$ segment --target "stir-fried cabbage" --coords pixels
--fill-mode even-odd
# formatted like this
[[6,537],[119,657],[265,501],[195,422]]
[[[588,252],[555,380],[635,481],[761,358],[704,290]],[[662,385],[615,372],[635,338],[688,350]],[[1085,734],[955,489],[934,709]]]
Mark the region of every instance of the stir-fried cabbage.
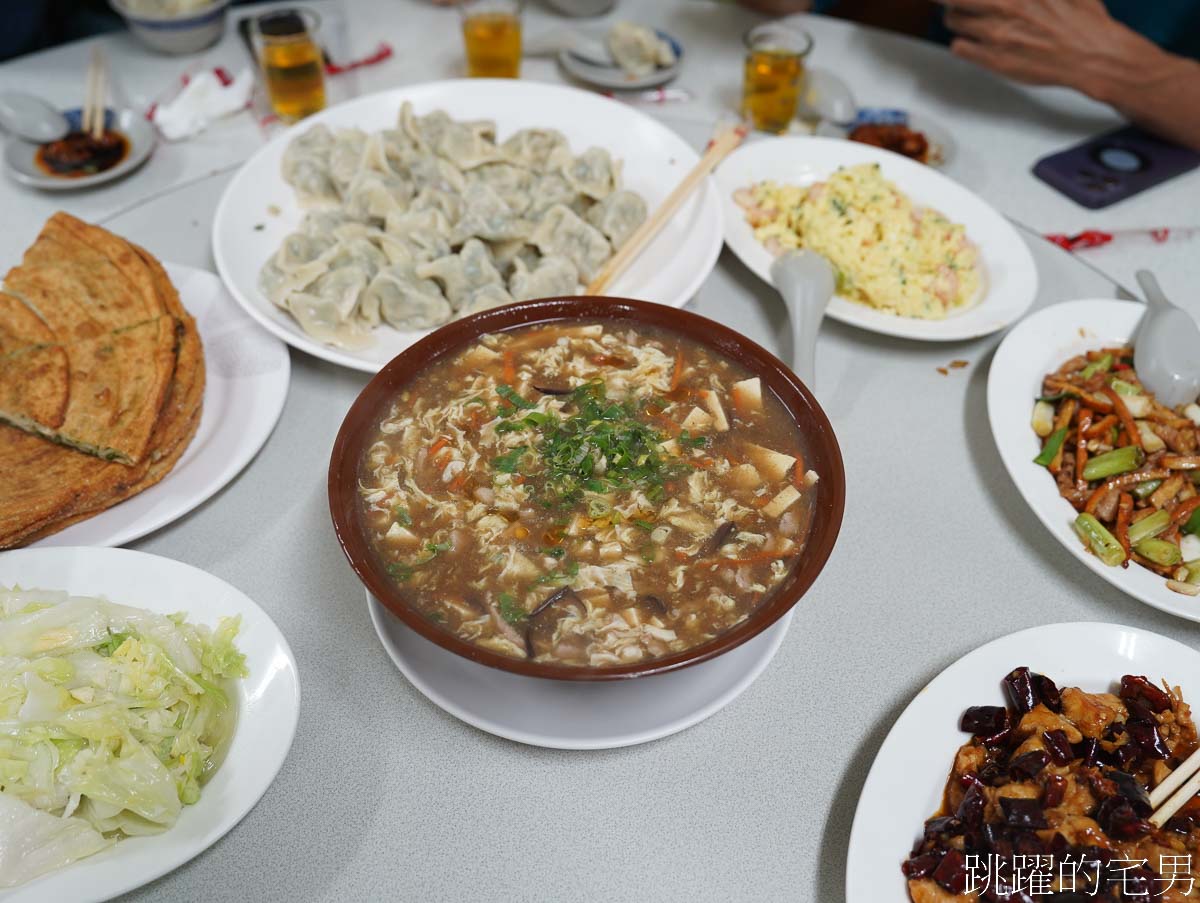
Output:
[[[241,618],[223,618],[215,630],[187,623],[182,614],[166,616],[89,597],[68,596],[67,592],[0,588],[0,887],[14,885],[97,851],[119,836],[157,833],[173,826],[183,806],[196,802],[234,727],[237,712],[222,684],[246,674],[244,658],[234,645]],[[19,869],[9,860],[9,852],[21,860]]]

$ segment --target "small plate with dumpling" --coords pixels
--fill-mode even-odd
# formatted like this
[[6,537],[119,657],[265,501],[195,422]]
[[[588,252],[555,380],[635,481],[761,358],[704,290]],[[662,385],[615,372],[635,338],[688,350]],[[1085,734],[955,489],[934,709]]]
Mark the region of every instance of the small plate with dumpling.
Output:
[[[682,67],[683,47],[675,38],[661,30],[626,21],[617,21],[604,33],[593,38],[592,45],[604,48],[600,53],[579,53],[570,48],[563,48],[558,54],[559,65],[571,77],[591,86],[611,90],[643,90],[667,84],[678,76]],[[609,56],[607,64],[598,57]]]
[[[213,244],[218,270],[233,295],[257,321],[295,347],[338,364],[372,372],[429,331],[459,316],[517,301],[577,294],[698,161],[696,152],[667,127],[625,104],[567,87],[505,80],[464,80],[411,86],[356,99],[312,116],[278,136],[245,164],[228,186],[215,214]],[[684,306],[715,265],[723,236],[722,207],[711,180],[695,193],[610,288],[610,294]]]

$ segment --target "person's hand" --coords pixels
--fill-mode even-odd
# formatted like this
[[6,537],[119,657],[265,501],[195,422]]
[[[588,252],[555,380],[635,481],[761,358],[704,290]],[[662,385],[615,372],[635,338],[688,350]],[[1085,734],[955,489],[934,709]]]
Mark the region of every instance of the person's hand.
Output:
[[1014,80],[1029,84],[1067,85],[1097,98],[1104,94],[1106,81],[1114,74],[1113,67],[1136,66],[1139,54],[1158,50],[1154,44],[1113,19],[1099,0],[938,0],[946,5],[945,24],[957,35],[950,47],[954,54]]

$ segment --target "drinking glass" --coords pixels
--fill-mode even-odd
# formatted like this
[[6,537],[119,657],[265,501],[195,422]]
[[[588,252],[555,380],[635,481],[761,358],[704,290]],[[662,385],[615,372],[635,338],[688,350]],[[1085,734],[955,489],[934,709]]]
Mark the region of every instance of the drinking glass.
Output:
[[314,37],[320,21],[316,13],[306,9],[280,9],[258,16],[253,20],[252,33],[273,111],[284,121],[293,122],[323,109],[326,104],[323,52]]
[[742,112],[758,130],[776,133],[786,132],[795,116],[800,96],[804,87],[805,59],[812,47],[812,37],[802,29],[777,23],[766,23],[750,30],[745,36],[746,54],[744,66]]
[[521,57],[521,22],[522,0],[462,0],[460,6],[468,75],[472,77],[515,78],[519,76]]

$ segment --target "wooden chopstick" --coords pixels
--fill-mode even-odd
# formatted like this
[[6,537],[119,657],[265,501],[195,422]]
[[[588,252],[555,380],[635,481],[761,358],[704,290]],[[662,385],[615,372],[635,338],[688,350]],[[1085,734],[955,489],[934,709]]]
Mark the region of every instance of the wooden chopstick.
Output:
[[1200,791],[1200,750],[1197,750],[1182,763],[1149,794],[1150,802],[1155,810],[1149,818],[1151,823],[1160,828],[1171,818],[1193,797]]
[[641,225],[587,286],[584,292],[589,295],[603,294],[609,284],[622,273],[653,239],[682,203],[712,170],[742,142],[748,130],[745,125],[738,125],[722,132],[711,141],[703,157],[648,219]]
[[106,124],[107,64],[102,50],[98,47],[94,47],[88,67],[85,88],[85,98],[81,124],[83,131],[98,139],[103,136]]
[[81,132],[91,133],[95,90],[96,72],[96,56],[94,50],[85,75],[85,88],[81,120]]

